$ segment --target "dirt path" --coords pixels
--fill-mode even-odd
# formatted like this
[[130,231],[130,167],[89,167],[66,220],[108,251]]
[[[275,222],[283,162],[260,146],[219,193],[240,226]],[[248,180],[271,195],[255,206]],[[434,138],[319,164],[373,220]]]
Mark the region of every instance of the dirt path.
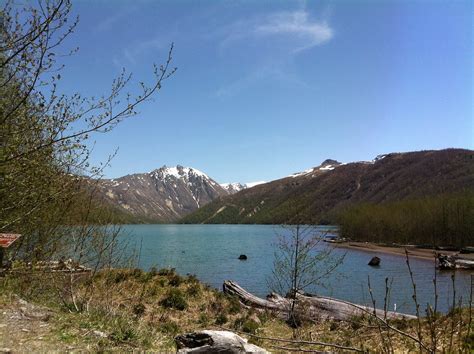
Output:
[[15,296],[10,299],[0,299],[0,353],[33,352],[60,351],[67,351],[73,349],[64,344],[54,339],[53,326],[50,321],[55,314],[50,310],[29,303]]

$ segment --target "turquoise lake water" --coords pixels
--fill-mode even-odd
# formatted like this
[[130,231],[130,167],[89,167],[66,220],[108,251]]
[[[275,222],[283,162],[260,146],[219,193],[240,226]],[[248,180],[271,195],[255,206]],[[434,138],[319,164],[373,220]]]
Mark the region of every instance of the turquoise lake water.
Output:
[[[159,268],[170,267],[175,268],[181,275],[194,274],[202,281],[220,290],[224,280],[233,280],[249,291],[259,296],[263,297],[270,292],[267,280],[272,271],[276,243],[281,235],[289,232],[278,226],[264,225],[124,225],[123,230],[124,236],[137,250],[141,248],[138,266],[146,271],[153,266]],[[385,292],[385,278],[392,282],[389,309],[393,310],[395,303],[397,311],[413,313],[414,307],[412,298],[413,290],[404,256],[381,254],[359,250],[348,250],[341,248],[332,251],[335,257],[345,254],[343,262],[329,278],[327,288],[314,288],[306,291],[329,296],[361,304],[371,304],[367,285],[369,276],[378,308],[383,307]],[[456,292],[464,303],[469,300],[471,273],[466,271],[446,272],[437,272],[437,279],[440,311],[447,311],[452,303],[452,275],[455,274]],[[433,279],[435,270],[433,261],[412,258],[410,262],[412,267],[417,288],[417,295],[421,308],[426,308],[427,303],[434,303]],[[382,259],[380,267],[371,267],[366,264],[376,254]],[[248,260],[244,261],[237,260],[240,254],[248,255]],[[324,225],[320,230],[329,228]]]

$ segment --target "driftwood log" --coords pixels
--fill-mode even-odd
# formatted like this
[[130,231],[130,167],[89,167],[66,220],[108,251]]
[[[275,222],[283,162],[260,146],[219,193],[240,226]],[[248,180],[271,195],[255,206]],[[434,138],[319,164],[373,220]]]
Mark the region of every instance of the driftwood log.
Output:
[[[327,297],[305,294],[297,294],[297,307],[296,312],[302,317],[314,320],[320,319],[349,320],[355,316],[369,315],[373,315],[375,309],[368,307]],[[233,295],[238,297],[242,304],[256,308],[271,310],[283,316],[287,315],[291,306],[290,300],[272,292],[266,299],[259,298],[248,292],[235,282],[227,280],[223,285],[223,291],[228,294]],[[387,319],[416,319],[416,316],[391,311],[387,311],[386,316]],[[385,314],[383,310],[376,309],[376,315],[381,318],[385,318]]]
[[474,269],[474,260],[464,259],[460,257],[456,254],[452,255],[442,254],[438,254],[437,257],[438,262],[438,266],[440,270],[466,269]]

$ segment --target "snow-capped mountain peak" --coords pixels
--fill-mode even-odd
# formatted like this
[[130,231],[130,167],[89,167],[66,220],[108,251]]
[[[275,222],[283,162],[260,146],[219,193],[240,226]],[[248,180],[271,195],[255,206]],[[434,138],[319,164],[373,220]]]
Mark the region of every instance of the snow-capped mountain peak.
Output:
[[163,166],[149,173],[134,174],[111,180],[101,180],[101,187],[105,198],[114,204],[119,206],[128,213],[145,217],[150,219],[167,220],[175,220],[189,213],[219,197],[229,194],[217,182],[204,173],[194,168],[177,165],[173,167]]
[[200,177],[210,179],[206,174],[194,168],[189,167],[185,167],[178,165],[175,167],[168,167],[165,165],[160,168],[152,172],[152,176],[165,179],[171,177],[179,179],[184,179],[189,180],[190,176],[196,177]]

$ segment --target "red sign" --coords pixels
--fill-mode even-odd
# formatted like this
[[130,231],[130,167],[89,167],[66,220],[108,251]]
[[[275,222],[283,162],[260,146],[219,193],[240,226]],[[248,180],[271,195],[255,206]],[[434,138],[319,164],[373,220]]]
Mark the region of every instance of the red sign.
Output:
[[1,234],[0,232],[0,247],[7,248],[13,243],[20,237],[21,237],[21,234]]

